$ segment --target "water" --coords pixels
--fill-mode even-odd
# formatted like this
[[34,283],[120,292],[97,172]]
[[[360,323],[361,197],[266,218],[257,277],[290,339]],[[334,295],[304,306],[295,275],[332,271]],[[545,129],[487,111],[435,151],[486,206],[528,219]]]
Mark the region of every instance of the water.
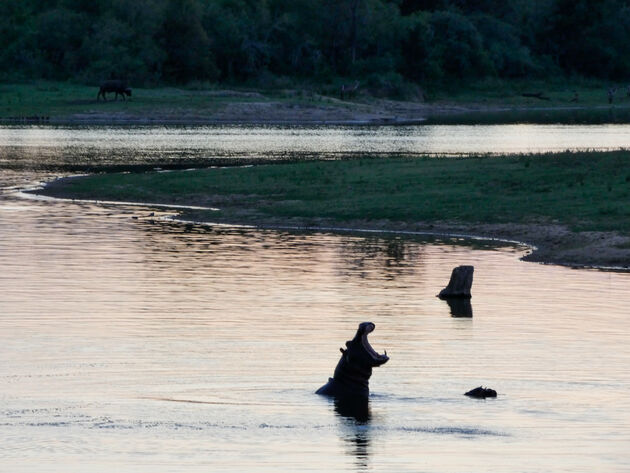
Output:
[[141,127],[68,127],[30,126],[0,127],[0,166],[11,167],[17,164],[40,168],[52,166],[74,168],[89,165],[93,167],[143,163],[161,165],[166,161],[172,165],[205,165],[218,158],[265,159],[335,158],[340,156],[414,154],[460,155],[474,153],[506,154],[515,153],[552,152],[571,150],[609,150],[630,148],[630,124],[576,125],[561,125],[514,124],[510,125],[439,125],[388,127],[289,127],[283,126]]
[[[286,232],[219,226],[184,228],[159,219],[166,212],[144,207],[30,200],[17,195],[16,188],[56,175],[57,171],[30,171],[32,155],[22,165],[0,171],[0,440],[0,471],[23,472],[121,471],[126,472],[211,471],[258,471],[621,472],[630,470],[630,336],[626,330],[630,274],[580,270],[520,262],[521,246],[464,245],[460,240],[426,240],[379,235]],[[386,348],[391,362],[373,371],[369,421],[362,422],[343,414],[328,400],[312,394],[332,373],[342,345],[365,319],[377,323],[370,342],[379,352]],[[447,282],[452,268],[458,264],[475,265],[471,318],[453,317],[448,305],[434,296]],[[461,395],[481,383],[499,391],[499,398],[480,402]],[[81,161],[82,148],[65,145],[62,159]],[[156,143],[168,141],[157,132]]]

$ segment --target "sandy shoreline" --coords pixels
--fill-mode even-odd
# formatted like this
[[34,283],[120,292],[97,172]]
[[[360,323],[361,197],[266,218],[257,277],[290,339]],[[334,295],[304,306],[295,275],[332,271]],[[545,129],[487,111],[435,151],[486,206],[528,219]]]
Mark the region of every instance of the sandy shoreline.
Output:
[[422,103],[406,102],[378,101],[367,104],[330,99],[330,104],[307,104],[283,101],[231,102],[222,105],[215,110],[169,110],[161,109],[150,115],[138,115],[127,112],[100,112],[76,114],[63,118],[55,118],[51,122],[84,123],[156,124],[198,124],[235,125],[242,124],[297,125],[394,125],[417,124],[426,121],[428,115],[439,113],[459,113],[467,111],[467,107],[438,107]]
[[[617,271],[630,271],[630,238],[615,232],[575,232],[563,225],[552,223],[540,223],[464,224],[448,222],[402,222],[363,220],[341,221],[319,218],[279,218],[262,215],[251,209],[236,207],[227,208],[204,200],[198,201],[152,203],[142,202],[132,202],[138,205],[170,207],[179,212],[177,219],[184,224],[210,225],[215,224],[244,225],[267,229],[286,229],[300,231],[332,231],[379,232],[391,234],[402,234],[427,235],[501,241],[525,245],[531,249],[522,259],[526,261],[567,266],[574,268],[590,268]],[[64,185],[70,178],[62,178],[46,184],[44,188],[28,192],[48,197],[74,200],[73,195]],[[226,212],[222,218],[212,216],[210,212],[219,207]],[[89,202],[105,203],[97,199]]]

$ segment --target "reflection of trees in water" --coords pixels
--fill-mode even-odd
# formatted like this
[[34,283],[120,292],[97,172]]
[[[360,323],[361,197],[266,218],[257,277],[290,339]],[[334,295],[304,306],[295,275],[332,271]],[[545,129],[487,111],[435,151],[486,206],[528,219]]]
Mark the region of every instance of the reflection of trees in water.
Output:
[[402,276],[413,275],[421,265],[420,255],[422,246],[412,241],[400,237],[384,238],[366,238],[348,237],[342,239],[340,245],[340,257],[342,264],[340,271],[342,275],[364,278],[374,277],[392,280]]
[[149,220],[143,212],[136,209],[134,213],[140,215],[139,228],[145,230],[146,235],[142,242],[144,246],[154,250],[150,255],[180,253],[179,258],[198,258],[199,254],[203,254],[204,259],[189,261],[187,265],[176,265],[196,268],[212,266],[217,262],[208,257],[212,254],[221,254],[225,251],[233,252],[234,248],[244,255],[263,255],[290,258],[296,268],[307,268],[322,261],[329,261],[334,264],[339,275],[345,278],[359,278],[383,281],[394,280],[402,277],[415,276],[422,271],[422,253],[425,247],[416,240],[400,237],[367,237],[284,232],[275,230],[248,229],[223,226],[171,224]]
[[[250,253],[259,250],[275,249],[303,255],[305,264],[312,259],[313,255],[332,244],[338,249],[339,259],[338,271],[342,276],[356,278],[393,280],[400,277],[414,275],[422,265],[421,253],[423,246],[414,241],[400,237],[384,238],[364,238],[353,236],[337,236],[325,242],[318,239],[310,239],[308,235],[266,230],[239,229],[235,227],[203,226],[187,226],[180,224],[162,224],[146,226],[148,240],[144,242],[153,241],[156,247],[166,247],[167,252],[173,246],[184,244],[189,252],[191,246],[198,247],[199,252],[217,251],[224,246],[238,246],[241,251]],[[162,241],[158,235],[168,234],[172,237]]]
[[369,427],[371,416],[369,404],[369,400],[367,399],[351,399],[347,400],[335,399],[334,404],[335,408],[335,412],[343,423],[342,426],[341,439],[348,447],[348,454],[354,458],[358,471],[366,471],[369,467],[370,428]]

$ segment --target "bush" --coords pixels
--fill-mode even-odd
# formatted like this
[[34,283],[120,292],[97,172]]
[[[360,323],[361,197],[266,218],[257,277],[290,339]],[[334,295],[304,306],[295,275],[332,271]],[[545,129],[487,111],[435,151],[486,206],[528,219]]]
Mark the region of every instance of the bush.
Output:
[[493,70],[498,76],[513,78],[526,76],[539,70],[538,66],[532,57],[530,51],[521,41],[518,30],[514,26],[488,15],[476,15],[471,18],[480,34]]
[[402,75],[391,71],[383,74],[373,73],[367,76],[366,85],[365,87],[372,96],[398,99],[417,100],[423,101],[423,97],[421,89],[415,84],[410,83],[405,80]]
[[430,65],[429,70],[437,76],[426,78],[436,80],[441,79],[445,76],[458,79],[482,77],[494,72],[491,63],[483,46],[482,38],[475,26],[469,19],[460,14],[448,11],[439,11],[431,15],[430,20],[432,45],[427,60]]

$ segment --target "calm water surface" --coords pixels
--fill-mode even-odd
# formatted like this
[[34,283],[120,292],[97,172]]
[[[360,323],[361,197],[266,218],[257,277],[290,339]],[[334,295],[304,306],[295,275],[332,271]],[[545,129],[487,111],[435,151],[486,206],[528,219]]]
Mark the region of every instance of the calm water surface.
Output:
[[[206,471],[621,472],[630,470],[630,336],[627,329],[630,274],[578,270],[519,262],[524,249],[511,246],[465,245],[455,240],[424,240],[380,235],[295,233],[217,226],[187,230],[150,214],[155,209],[24,199],[15,189],[55,175],[55,171],[30,171],[34,153],[0,172],[0,471],[25,472],[113,471],[134,472]],[[377,323],[370,342],[379,352],[386,348],[391,362],[373,371],[369,421],[358,421],[335,408],[335,404],[312,393],[332,374],[340,348],[365,319]],[[473,318],[453,317],[448,305],[434,296],[447,282],[452,268],[458,264],[474,264]],[[480,402],[461,394],[483,383],[499,391],[499,398]],[[62,160],[82,161],[83,145],[65,144]],[[153,151],[148,144],[139,154],[160,156],[160,135]],[[182,157],[189,148],[169,144]]]
[[502,154],[575,150],[606,150],[630,148],[630,124],[576,125],[554,125],[516,124],[512,125],[434,125],[391,127],[360,127],[212,126],[180,127],[68,127],[30,126],[0,127],[0,165],[7,167],[19,162],[39,167],[50,165],[81,166],[88,162],[93,166],[112,164],[122,165],[142,161],[149,164],[180,163],[208,164],[214,158],[261,158],[265,159],[328,158],[357,155],[418,154],[457,155],[476,153]]

